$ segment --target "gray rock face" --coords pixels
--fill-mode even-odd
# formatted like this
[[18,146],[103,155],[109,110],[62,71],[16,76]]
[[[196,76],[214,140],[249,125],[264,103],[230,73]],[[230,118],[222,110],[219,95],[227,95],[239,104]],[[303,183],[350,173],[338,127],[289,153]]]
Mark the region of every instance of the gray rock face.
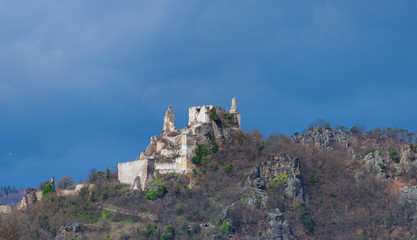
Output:
[[269,161],[267,161],[258,166],[254,167],[247,178],[242,189],[242,192],[247,199],[249,205],[259,207],[260,202],[264,207],[268,198],[268,196],[264,190],[267,185],[278,179],[282,179],[282,186],[284,189],[285,196],[292,202],[297,201],[295,202],[305,201],[305,194],[303,181],[300,170],[300,160],[297,158],[292,159],[288,156],[282,153],[277,154],[272,154],[269,159]]
[[87,229],[87,227],[80,223],[72,223],[74,224],[63,226],[61,226],[57,233],[57,235],[55,238],[55,240],[61,240],[77,238],[81,237],[84,231],[85,232]]
[[244,195],[243,199],[247,200],[248,205],[254,207],[258,207],[265,206],[268,199],[268,196],[264,189],[265,189],[265,184],[264,180],[260,177],[260,168],[259,166],[255,166],[251,171],[251,172],[247,178],[242,189],[242,192]]
[[400,195],[406,199],[408,201],[417,204],[417,185],[413,186],[407,187],[405,187],[402,189]]
[[279,209],[277,209],[273,212],[268,213],[268,217],[267,218],[268,222],[267,229],[264,235],[262,235],[260,239],[265,240],[273,240],[271,239],[277,240],[275,239],[282,240],[294,240],[296,239],[293,234],[290,228],[289,224],[284,218]]
[[364,158],[365,161],[370,164],[377,165],[378,162],[385,163],[389,162],[390,160],[389,154],[385,151],[383,151],[375,150],[375,151],[368,153]]
[[284,190],[286,197],[292,201],[305,201],[305,197],[304,184],[301,174],[300,169],[300,160],[296,157],[292,159],[287,155],[282,153],[272,154],[269,159],[270,160],[265,162],[260,165],[260,175],[265,181],[268,185],[274,179],[287,177],[283,182]]
[[[269,160],[253,168],[246,179],[242,189],[243,199],[247,198],[247,205],[254,207],[265,206],[268,199],[268,195],[264,189],[272,182],[280,180],[282,185],[278,186],[283,188],[287,199],[294,204],[297,202],[305,201],[305,194],[302,176],[300,170],[300,161],[297,157],[292,159],[284,154],[281,153],[277,154],[272,154],[269,158]],[[267,220],[268,223],[262,235],[260,236],[246,235],[246,239],[260,239],[267,240],[272,239],[287,240],[291,240],[295,239],[288,222],[284,218],[278,208],[273,212],[268,213]]]
[[[417,185],[414,186],[405,187],[401,190],[400,195],[400,199],[399,201],[403,203],[401,204],[409,204],[412,210],[417,208]],[[414,214],[410,217],[413,219],[417,219],[417,213],[414,211],[413,210]]]
[[372,170],[376,171],[376,177],[386,177],[387,175],[381,167],[386,166],[386,167],[391,166],[391,173],[400,173],[404,171],[406,172],[410,170],[413,166],[417,166],[417,160],[416,162],[417,155],[411,148],[408,144],[398,149],[396,156],[398,157],[399,164],[392,159],[388,150],[376,150],[367,154],[362,158],[366,161],[365,166],[368,170]]
[[374,171],[376,175],[377,178],[381,178],[382,179],[387,177],[386,172],[385,174],[384,169],[381,168],[390,162],[390,157],[387,151],[381,151],[377,150],[367,154],[364,158],[365,162],[365,167],[366,167],[368,171]]
[[415,150],[413,145],[413,147],[407,144],[400,148],[398,152],[398,155],[400,159],[400,163],[402,167],[403,167],[405,171],[409,171],[412,167],[416,167],[417,165],[417,153],[416,148]]
[[347,148],[350,146],[352,139],[352,133],[346,132],[339,130],[330,128],[326,129],[322,128],[314,128],[304,133],[300,136],[292,136],[294,142],[299,143],[306,145],[314,145],[330,149],[333,149],[334,147],[341,148]]

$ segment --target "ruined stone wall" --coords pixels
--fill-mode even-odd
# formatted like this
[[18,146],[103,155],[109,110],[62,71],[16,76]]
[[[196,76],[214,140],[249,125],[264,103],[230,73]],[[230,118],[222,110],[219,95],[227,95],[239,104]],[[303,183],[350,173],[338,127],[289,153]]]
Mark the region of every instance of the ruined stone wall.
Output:
[[143,159],[145,160],[136,160],[131,162],[119,163],[118,166],[118,179],[120,183],[127,184],[132,184],[137,176],[141,177],[140,178],[140,182],[141,186],[145,186],[148,172],[148,166],[149,160],[147,159]]
[[1,205],[0,208],[0,214],[10,214],[12,211],[11,207],[8,205]]
[[165,162],[156,162],[155,165],[155,169],[159,171],[160,173],[164,173],[175,172],[176,168],[176,162],[167,163]]
[[164,120],[163,128],[163,132],[161,133],[168,133],[176,130],[175,121],[175,116],[173,112],[172,111],[172,107],[169,107],[167,111],[166,112]]
[[215,106],[211,105],[203,105],[205,106],[194,107],[190,107],[189,110],[189,120],[188,125],[190,125],[195,122],[206,123],[212,122],[209,116],[209,115],[210,110]]

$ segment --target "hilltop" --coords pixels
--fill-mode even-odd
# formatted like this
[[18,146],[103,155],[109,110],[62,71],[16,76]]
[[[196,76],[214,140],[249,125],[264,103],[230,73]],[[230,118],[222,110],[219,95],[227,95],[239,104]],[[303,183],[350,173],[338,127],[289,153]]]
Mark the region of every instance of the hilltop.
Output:
[[[75,186],[71,181],[55,186],[54,180],[43,183],[41,189],[29,189],[24,199],[25,207],[2,216],[0,238],[9,239],[270,239],[411,239],[416,237],[417,211],[417,149],[415,134],[404,129],[379,128],[367,131],[359,126],[347,127],[341,126],[333,127],[328,123],[319,121],[307,127],[301,134],[297,132],[290,136],[275,134],[266,137],[258,131],[246,132],[240,129],[240,118],[237,114],[236,101],[233,99],[232,108],[227,111],[211,105],[190,108],[190,113],[199,110],[202,116],[190,114],[191,120],[184,129],[176,129],[174,116],[171,107],[167,110],[161,135],[152,138],[149,147],[130,166],[142,166],[128,182],[123,183],[120,172],[91,170],[88,183]],[[183,141],[184,136],[191,137],[193,141]]]

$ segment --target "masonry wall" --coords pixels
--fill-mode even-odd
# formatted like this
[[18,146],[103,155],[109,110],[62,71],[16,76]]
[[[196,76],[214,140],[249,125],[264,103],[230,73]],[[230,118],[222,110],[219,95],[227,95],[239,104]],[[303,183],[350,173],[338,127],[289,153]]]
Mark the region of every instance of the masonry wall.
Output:
[[148,161],[149,160],[146,159],[142,160],[136,160],[131,162],[119,163],[118,166],[118,178],[120,182],[120,183],[127,184],[132,184],[137,176],[141,177],[140,178],[141,186],[145,186],[146,179],[147,175],[148,165]]
[[189,110],[189,121],[188,123],[189,125],[196,121],[202,123],[208,123],[211,121],[209,117],[209,114],[210,110],[215,106],[211,105],[203,105],[205,106],[197,107],[190,107]]
[[10,214],[12,211],[11,207],[7,205],[3,205],[1,206],[0,207],[0,214]]
[[155,168],[157,171],[158,169],[160,173],[164,173],[175,172],[176,167],[176,163],[174,162],[172,163],[155,163]]

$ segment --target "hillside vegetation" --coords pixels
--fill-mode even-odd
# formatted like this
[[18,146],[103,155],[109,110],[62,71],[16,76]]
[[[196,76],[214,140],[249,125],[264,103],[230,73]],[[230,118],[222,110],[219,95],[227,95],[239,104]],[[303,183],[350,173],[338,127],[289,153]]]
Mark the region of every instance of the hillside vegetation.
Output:
[[301,134],[297,133],[290,137],[282,134],[265,137],[257,130],[245,133],[236,132],[233,138],[215,150],[199,147],[195,169],[187,174],[157,174],[145,191],[131,190],[131,186],[120,184],[117,180],[117,172],[91,170],[89,177],[90,183],[94,184],[94,188],[83,187],[78,195],[60,196],[54,191],[46,192],[41,201],[34,204],[24,211],[14,211],[12,215],[2,215],[0,225],[0,239],[242,239],[416,239],[416,233],[417,175],[415,135],[405,130],[382,128],[366,132],[357,126],[349,129],[342,126],[331,128],[329,124],[321,122],[312,125]]

